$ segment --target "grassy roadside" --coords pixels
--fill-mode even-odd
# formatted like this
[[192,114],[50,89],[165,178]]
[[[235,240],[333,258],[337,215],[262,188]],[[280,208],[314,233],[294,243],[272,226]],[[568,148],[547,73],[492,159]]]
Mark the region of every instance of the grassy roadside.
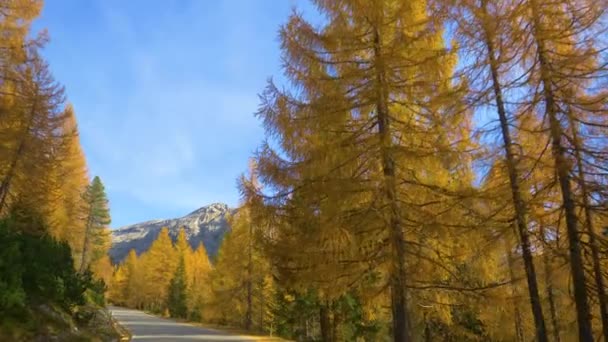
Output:
[[[87,342],[126,341],[130,340],[130,336],[115,325],[111,316],[105,308],[92,305],[78,307],[74,312],[68,312],[55,305],[49,304],[42,304],[29,307],[20,317],[12,317],[3,319],[0,323],[0,341],[46,341]],[[121,336],[129,336],[122,340]]]
[[[127,329],[121,324],[110,314],[111,325],[118,335],[120,337],[118,337],[120,342],[125,341],[129,341],[132,339],[132,335],[128,329]],[[107,307],[106,310],[108,311]]]

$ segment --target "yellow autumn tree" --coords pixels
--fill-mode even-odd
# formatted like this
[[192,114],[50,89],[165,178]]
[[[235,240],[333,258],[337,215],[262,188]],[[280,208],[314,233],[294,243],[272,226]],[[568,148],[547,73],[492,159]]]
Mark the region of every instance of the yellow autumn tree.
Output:
[[[599,311],[603,321],[602,335],[608,339],[608,312],[603,284],[605,280],[601,271],[596,234],[590,226],[593,220],[589,204],[588,179],[586,172],[594,173],[594,162],[584,165],[593,158],[593,152],[582,159],[580,133],[586,133],[580,127],[592,122],[596,112],[606,112],[593,103],[598,100],[595,80],[606,77],[606,69],[599,51],[606,50],[606,42],[597,38],[598,33],[606,30],[604,13],[605,3],[593,1],[563,1],[557,7],[554,1],[532,0],[518,5],[516,9],[518,14],[516,28],[519,34],[519,42],[525,44],[527,52],[522,53],[521,64],[528,70],[526,87],[529,95],[521,99],[543,119],[537,130],[546,130],[561,200],[566,233],[573,294],[577,317],[579,340],[593,340],[592,308],[590,298],[589,284],[594,282],[599,289]],[[585,275],[585,248],[590,248],[592,256],[592,278]],[[590,242],[583,241],[583,234],[586,230]],[[599,171],[598,177],[605,179],[606,172]],[[569,150],[575,151],[573,157]],[[590,148],[597,151],[596,146]],[[579,214],[580,207],[584,210]]]
[[196,249],[196,250],[187,254],[187,263],[191,272],[187,273],[188,300],[187,304],[191,319],[205,321],[209,319],[207,304],[212,301],[211,284],[211,280],[210,275],[212,271],[212,266],[209,260],[207,252],[203,244],[201,242]]
[[262,251],[257,241],[250,217],[249,207],[241,207],[229,220],[231,230],[224,238],[217,256],[217,261],[210,275],[212,296],[204,311],[210,320],[223,324],[261,331],[267,330],[264,324],[269,317],[264,317],[267,311],[265,306],[270,300],[272,293],[268,285],[270,271],[269,264]]
[[119,305],[123,305],[136,308],[142,308],[143,301],[141,297],[143,288],[142,289],[143,279],[139,261],[136,252],[132,249],[125,260],[117,267],[113,274],[112,279],[109,285],[109,289],[108,296],[111,302]]
[[2,80],[2,90],[5,95],[14,95],[14,82],[18,79],[14,76],[19,73],[18,67],[26,61],[27,57],[27,49],[45,42],[43,35],[37,39],[31,40],[29,36],[32,21],[39,16],[42,9],[43,0],[16,0],[14,1],[2,1],[0,4],[0,10],[2,13],[0,20],[0,33],[2,37],[0,44],[0,77]]
[[157,238],[146,252],[141,255],[138,261],[138,268],[141,272],[142,286],[140,294],[137,295],[142,298],[141,301],[146,309],[161,313],[165,313],[166,309],[166,301],[168,293],[168,288],[178,263],[177,253],[174,247],[167,228],[162,228],[159,233]]
[[60,146],[59,165],[51,170],[55,171],[56,196],[53,200],[55,207],[53,212],[56,217],[52,219],[50,223],[54,230],[53,235],[59,239],[68,242],[75,257],[79,257],[82,252],[82,243],[84,236],[85,221],[80,209],[83,194],[88,184],[88,177],[85,157],[80,144],[79,132],[73,107],[69,104],[64,110],[65,121],[62,128],[63,140]]
[[[458,194],[471,186],[470,164],[463,152],[470,147],[468,113],[461,103],[465,85],[452,76],[457,62],[455,54],[447,50],[443,38],[441,16],[428,15],[428,1],[314,1],[327,22],[317,28],[297,13],[291,15],[280,36],[285,64],[284,73],[294,87],[285,89],[270,83],[263,94],[259,116],[263,121],[269,139],[278,143],[262,145],[256,159],[260,175],[269,192],[258,194],[264,204],[255,212],[263,212],[270,226],[268,238],[271,254],[282,262],[275,262],[281,280],[301,288],[318,288],[330,299],[336,299],[361,286],[367,287],[365,292],[378,294],[385,290],[390,298],[393,339],[397,341],[410,341],[424,329],[425,321],[422,311],[415,309],[440,295],[429,290],[463,283],[451,269],[466,263],[464,257],[445,269],[443,259],[455,259],[458,244],[467,239],[457,234],[459,212],[450,208],[459,207]],[[437,306],[444,323],[449,325],[451,313],[447,306]]]
[[10,115],[5,118],[1,136],[2,141],[0,154],[5,162],[0,170],[0,213],[5,212],[12,203],[19,203],[35,208],[39,208],[43,215],[48,217],[49,213],[43,211],[49,207],[44,205],[48,200],[53,189],[49,171],[56,167],[58,163],[58,152],[61,141],[61,135],[56,134],[61,131],[64,120],[63,110],[61,106],[64,100],[64,88],[56,82],[48,69],[48,65],[34,49],[30,54],[22,75],[23,79],[16,85],[17,100],[13,101],[6,112]]

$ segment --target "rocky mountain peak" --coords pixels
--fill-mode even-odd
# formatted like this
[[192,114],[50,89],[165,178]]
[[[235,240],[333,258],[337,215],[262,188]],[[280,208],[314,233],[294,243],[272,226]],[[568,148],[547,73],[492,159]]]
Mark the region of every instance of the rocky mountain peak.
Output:
[[212,203],[212,204],[202,207],[194,211],[187,215],[187,216],[191,216],[200,215],[208,213],[220,213],[227,212],[229,209],[228,205],[223,203]]
[[112,246],[109,253],[112,259],[115,263],[121,262],[127,255],[131,249],[135,249],[138,254],[140,254],[147,250],[156,238],[163,227],[168,227],[170,236],[175,240],[180,230],[183,227],[189,242],[194,249],[202,242],[212,260],[215,256],[225,233],[229,230],[226,218],[233,211],[225,203],[215,203],[202,207],[180,218],[148,221],[119,228],[112,231]]

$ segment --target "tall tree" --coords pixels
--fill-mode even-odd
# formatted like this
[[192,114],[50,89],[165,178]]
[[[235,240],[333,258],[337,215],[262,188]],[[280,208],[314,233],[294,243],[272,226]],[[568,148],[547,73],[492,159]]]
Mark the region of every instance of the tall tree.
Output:
[[164,313],[166,309],[166,298],[168,298],[168,289],[178,263],[178,258],[167,228],[162,228],[157,237],[147,252],[143,254],[138,262],[138,268],[141,272],[141,277],[143,284],[139,295],[142,299],[142,303],[145,308],[155,312]]
[[[583,257],[583,247],[576,206],[576,194],[572,181],[573,165],[568,149],[568,122],[567,115],[568,107],[559,105],[571,101],[563,96],[570,93],[571,85],[580,85],[582,80],[592,78],[598,75],[598,68],[590,69],[578,69],[587,61],[598,58],[597,53],[583,47],[588,46],[599,48],[593,38],[596,28],[601,22],[603,10],[600,4],[588,1],[577,2],[564,1],[562,6],[555,6],[552,1],[532,0],[523,5],[520,24],[523,40],[533,48],[526,61],[535,64],[530,73],[530,89],[539,89],[529,101],[534,106],[541,104],[539,109],[546,117],[553,158],[563,206],[569,249],[569,255],[580,340],[589,341],[593,340],[591,313],[587,290],[587,282]],[[575,36],[580,42],[571,41]]]
[[207,253],[203,244],[201,242],[194,252],[186,255],[189,260],[186,264],[190,265],[190,272],[187,272],[187,280],[189,300],[187,302],[190,317],[196,320],[204,320],[208,319],[208,313],[207,306],[211,301],[211,284],[210,275],[212,271],[212,267]]
[[[394,341],[412,340],[412,321],[407,290],[415,281],[408,270],[417,260],[416,234],[424,230],[446,216],[437,215],[446,202],[444,187],[466,167],[456,152],[467,147],[466,115],[455,115],[462,112],[458,94],[461,89],[451,77],[456,60],[454,55],[446,51],[443,42],[440,18],[427,15],[427,1],[313,1],[328,21],[318,30],[295,13],[281,31],[286,75],[293,84],[293,91],[281,90],[271,83],[262,96],[261,116],[270,139],[278,141],[278,151],[266,143],[257,156],[261,179],[277,192],[263,196],[270,210],[275,212],[274,224],[302,234],[274,234],[297,245],[297,237],[310,236],[311,253],[301,253],[300,259],[307,267],[294,263],[285,263],[286,268],[292,266],[292,274],[326,278],[320,281],[335,285],[332,290],[343,293],[378,268],[385,272],[378,282],[387,281],[390,287]],[[287,261],[297,256],[286,252]]]
[[265,285],[265,279],[270,273],[269,265],[255,238],[250,229],[251,224],[249,208],[243,206],[229,220],[231,231],[224,239],[218,253],[216,265],[210,275],[210,282],[212,294],[212,300],[208,302],[207,311],[212,320],[242,327],[248,329],[264,330],[264,323],[255,313],[265,311],[264,305],[269,294]]
[[187,300],[188,302],[185,263],[184,257],[182,254],[179,258],[178,265],[170,282],[168,290],[167,307],[171,316],[171,317],[186,318],[188,313]]
[[83,195],[83,200],[84,204],[83,211],[85,214],[85,221],[84,238],[82,244],[82,251],[80,267],[80,272],[83,273],[91,264],[99,259],[106,253],[109,246],[109,231],[108,226],[111,221],[108,202],[104,187],[99,177],[95,176]]
[[138,308],[142,308],[141,303],[140,296],[143,290],[141,287],[142,283],[141,267],[136,252],[132,249],[125,260],[118,266],[113,275],[109,288],[109,298],[113,303]]
[[[486,0],[480,1],[462,1],[454,2],[454,20],[457,24],[458,32],[462,42],[463,53],[467,54],[471,50],[475,51],[475,59],[466,71],[472,80],[471,84],[473,95],[478,101],[477,105],[481,107],[487,107],[484,95],[490,93],[499,121],[499,126],[502,138],[504,158],[509,181],[516,225],[526,273],[531,308],[535,322],[537,341],[548,341],[537,276],[533,256],[529,230],[527,206],[522,195],[521,178],[516,159],[523,157],[517,155],[516,145],[511,130],[512,117],[508,115],[503,85],[505,81],[501,76],[506,68],[509,57],[514,52],[509,50],[509,45],[500,44],[501,41],[511,39],[508,29],[512,14],[508,9],[510,5],[506,1],[502,4]],[[475,79],[476,74],[484,76]]]
[[47,170],[48,174],[50,190],[46,202],[43,206],[48,214],[48,222],[51,235],[60,240],[68,242],[72,250],[75,259],[81,257],[86,221],[82,214],[82,194],[86,191],[89,181],[84,153],[81,148],[75,114],[72,106],[68,104],[64,110],[65,119],[61,128],[61,140],[56,149],[56,162]]
[[2,121],[2,141],[0,154],[5,162],[0,169],[0,213],[6,210],[10,203],[17,201],[26,202],[31,204],[44,203],[44,199],[48,194],[50,187],[47,171],[52,167],[56,157],[56,151],[61,140],[57,135],[60,130],[64,120],[62,105],[64,101],[63,88],[53,78],[49,71],[48,66],[35,49],[31,49],[28,55],[28,61],[20,67],[20,80],[15,85],[18,96],[6,98],[8,107],[3,110],[7,114]]
[[[33,40],[29,38],[32,21],[39,16],[42,9],[43,0],[16,0],[14,1],[2,1],[0,4],[0,34],[2,37],[0,44],[0,76],[2,87],[2,95],[12,96],[16,95],[14,85],[18,81],[19,67],[28,60],[27,53],[28,48],[37,46],[44,42],[44,36],[42,35]],[[3,118],[6,113],[2,113],[0,118]]]

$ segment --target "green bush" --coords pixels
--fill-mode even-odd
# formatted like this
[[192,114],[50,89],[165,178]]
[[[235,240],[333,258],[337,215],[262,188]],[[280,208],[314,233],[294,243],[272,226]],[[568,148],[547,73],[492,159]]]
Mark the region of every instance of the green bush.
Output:
[[57,241],[47,236],[35,236],[21,235],[22,247],[23,286],[30,300],[42,302],[50,301],[59,304],[66,309],[74,305],[80,305],[84,304],[83,294],[87,287],[89,280],[79,275],[75,272],[69,246],[65,243]]
[[[28,304],[55,304],[67,310],[77,305],[83,305],[85,301],[85,292],[90,292],[89,299],[102,306],[104,302],[105,283],[94,281],[90,272],[80,275],[75,271],[70,248],[66,243],[60,242],[45,234],[29,234],[23,232],[43,232],[44,228],[34,214],[29,216],[21,214],[20,216],[0,220],[0,316],[14,316],[21,312]],[[24,227],[31,229],[20,229]]]
[[21,309],[25,306],[26,295],[22,285],[22,279],[23,269],[21,266],[21,247],[18,239],[16,235],[11,233],[6,222],[0,220],[0,315],[7,311],[17,311]]
[[88,269],[83,276],[86,288],[85,296],[88,302],[93,303],[99,306],[105,306],[106,303],[105,294],[107,290],[107,287],[103,279],[93,279],[93,273]]

